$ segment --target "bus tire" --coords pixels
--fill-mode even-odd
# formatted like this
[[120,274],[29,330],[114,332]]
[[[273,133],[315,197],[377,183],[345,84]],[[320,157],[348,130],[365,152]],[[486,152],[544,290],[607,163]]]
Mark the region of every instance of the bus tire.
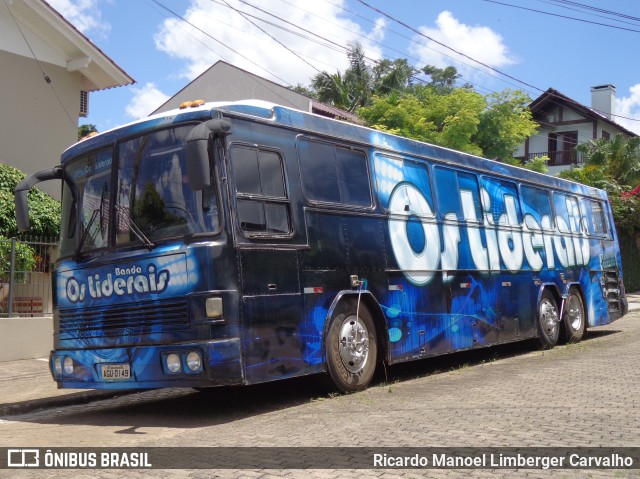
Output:
[[584,303],[580,294],[576,287],[571,287],[565,302],[563,317],[564,335],[567,343],[576,343],[582,340],[586,327],[586,316]]
[[551,349],[557,344],[560,330],[560,321],[557,302],[555,297],[549,289],[545,289],[542,293],[538,307],[537,322],[540,348],[545,349]]
[[365,389],[371,381],[375,371],[377,360],[377,347],[375,323],[367,307],[361,302],[358,311],[358,302],[352,299],[348,299],[339,303],[332,317],[325,340],[327,368],[332,384],[340,391],[348,393]]

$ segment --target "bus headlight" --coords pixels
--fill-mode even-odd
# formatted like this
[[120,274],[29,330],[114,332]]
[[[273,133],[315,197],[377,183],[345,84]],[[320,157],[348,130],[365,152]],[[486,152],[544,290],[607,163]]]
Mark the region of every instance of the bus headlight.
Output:
[[167,355],[165,360],[167,369],[170,373],[177,373],[181,371],[181,361],[179,356],[175,352]]
[[195,372],[200,371],[202,367],[202,359],[199,353],[195,351],[192,351],[187,354],[186,360],[187,366],[190,371]]
[[63,370],[62,365],[62,361],[60,357],[55,357],[53,363],[54,368],[54,372],[58,375],[62,375]]
[[72,375],[74,371],[74,363],[72,358],[68,356],[64,358],[63,368],[66,375]]

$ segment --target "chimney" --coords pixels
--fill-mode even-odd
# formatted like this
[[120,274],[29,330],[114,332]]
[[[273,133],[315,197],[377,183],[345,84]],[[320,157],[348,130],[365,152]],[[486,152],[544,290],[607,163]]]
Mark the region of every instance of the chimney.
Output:
[[592,101],[592,109],[593,109],[602,114],[609,119],[611,119],[612,114],[615,114],[615,101],[616,87],[611,84],[595,86],[591,87]]

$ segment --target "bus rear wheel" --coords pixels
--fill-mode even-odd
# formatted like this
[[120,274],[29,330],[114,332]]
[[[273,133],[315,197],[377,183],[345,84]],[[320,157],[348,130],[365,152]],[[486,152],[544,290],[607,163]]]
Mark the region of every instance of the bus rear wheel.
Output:
[[334,386],[342,392],[353,392],[365,389],[370,382],[374,374],[377,360],[377,345],[375,324],[371,315],[365,305],[361,303],[358,309],[358,302],[354,300],[341,301],[333,314],[325,342],[328,373]]
[[539,342],[542,349],[551,349],[557,344],[560,330],[560,321],[557,302],[553,294],[546,288],[542,294],[538,308],[537,327],[538,325]]
[[577,343],[582,339],[586,328],[586,317],[584,304],[581,296],[576,287],[571,287],[565,302],[563,317],[563,321],[565,337],[567,343]]

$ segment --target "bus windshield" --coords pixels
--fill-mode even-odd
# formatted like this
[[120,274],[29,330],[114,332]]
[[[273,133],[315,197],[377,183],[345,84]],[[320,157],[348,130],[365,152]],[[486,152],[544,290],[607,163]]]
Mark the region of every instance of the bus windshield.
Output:
[[[80,230],[77,234],[62,238],[62,252],[68,254],[76,251],[85,252],[109,246],[110,230],[110,218],[114,218],[115,238],[116,245],[139,243],[149,246],[164,239],[197,233],[214,232],[219,229],[217,199],[213,191],[206,191],[207,199],[203,202],[203,191],[194,191],[190,188],[186,169],[185,140],[194,125],[187,125],[174,128],[161,130],[122,142],[118,146],[115,181],[115,188],[111,187],[112,148],[101,150],[79,158],[71,163],[68,169],[77,189]],[[65,209],[66,222],[72,224],[68,216],[73,214],[71,206],[72,201],[70,189],[65,187],[63,202]],[[112,203],[114,211],[110,211]]]

